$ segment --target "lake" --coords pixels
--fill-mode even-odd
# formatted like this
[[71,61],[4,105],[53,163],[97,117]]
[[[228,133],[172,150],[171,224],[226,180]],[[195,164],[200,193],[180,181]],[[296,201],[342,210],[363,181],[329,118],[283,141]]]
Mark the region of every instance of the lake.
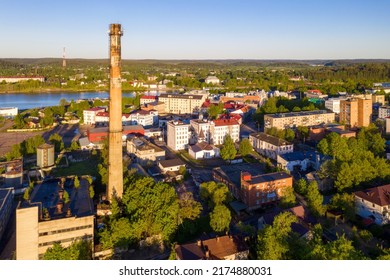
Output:
[[[34,108],[40,107],[53,106],[59,105],[59,100],[64,99],[69,102],[73,99],[74,100],[82,99],[103,98],[108,98],[109,95],[108,92],[55,92],[49,93],[45,92],[46,93],[0,93],[0,107],[18,107],[19,110]],[[133,93],[123,93],[122,96],[130,97],[134,96]]]

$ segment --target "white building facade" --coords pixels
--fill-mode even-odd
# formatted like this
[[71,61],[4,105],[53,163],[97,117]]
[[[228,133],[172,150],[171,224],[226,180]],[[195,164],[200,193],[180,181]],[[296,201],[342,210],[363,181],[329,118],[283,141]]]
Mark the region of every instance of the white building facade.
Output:
[[94,107],[96,108],[87,109],[89,110],[84,110],[83,113],[84,124],[94,125],[96,122],[96,115],[100,112],[105,112],[105,110],[106,109],[102,108]]
[[183,150],[187,148],[189,143],[189,127],[191,126],[180,121],[170,121],[168,122],[167,123],[167,146],[172,149],[176,151],[181,150]]
[[278,155],[282,155],[284,154],[293,152],[293,148],[294,148],[293,144],[287,141],[262,132],[254,133],[249,136],[249,140],[251,144],[255,151],[266,157],[270,158],[274,160],[277,160]]
[[325,101],[325,107],[329,110],[337,114],[341,113],[340,112],[340,99],[338,98],[329,98],[329,99]]
[[0,116],[7,117],[11,117],[11,118],[15,117],[18,113],[18,108],[16,107],[2,107],[4,108],[0,108]]

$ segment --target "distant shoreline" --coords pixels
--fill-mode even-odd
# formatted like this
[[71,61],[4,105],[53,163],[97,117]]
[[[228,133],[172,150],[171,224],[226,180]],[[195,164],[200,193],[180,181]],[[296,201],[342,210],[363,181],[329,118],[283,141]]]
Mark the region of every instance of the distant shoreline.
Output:
[[[98,89],[100,90],[92,89],[76,89],[78,90],[72,89],[47,89],[27,90],[23,91],[23,90],[0,91],[0,95],[3,94],[35,94],[46,93],[50,94],[51,93],[55,94],[64,92],[67,93],[74,93],[76,94],[82,92],[98,92],[105,93],[109,92],[109,91],[108,87],[107,89]],[[135,90],[131,89],[133,90],[122,90],[123,93],[141,92],[145,92],[145,90]]]

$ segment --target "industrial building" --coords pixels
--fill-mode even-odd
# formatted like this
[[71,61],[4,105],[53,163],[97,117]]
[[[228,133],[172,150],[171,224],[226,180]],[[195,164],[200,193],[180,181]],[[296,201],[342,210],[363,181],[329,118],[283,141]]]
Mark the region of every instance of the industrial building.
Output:
[[54,156],[54,145],[49,144],[45,143],[37,147],[37,165],[38,167],[43,169],[53,167],[55,163]]
[[[57,242],[66,247],[70,245],[75,241],[82,240],[90,241],[93,247],[94,229],[94,209],[93,202],[89,195],[89,183],[85,180],[80,180],[80,187],[76,189],[72,184],[66,184],[63,188],[59,179],[44,181],[42,184],[35,186],[28,201],[24,201],[19,204],[16,210],[16,260],[34,260],[41,259],[48,248]],[[65,191],[69,197],[69,201],[66,201]]]

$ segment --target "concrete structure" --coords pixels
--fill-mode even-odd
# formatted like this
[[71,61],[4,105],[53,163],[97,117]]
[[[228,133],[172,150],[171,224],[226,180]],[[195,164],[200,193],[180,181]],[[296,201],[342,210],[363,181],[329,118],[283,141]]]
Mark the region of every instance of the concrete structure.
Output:
[[10,188],[0,188],[0,241],[1,241],[3,234],[5,230],[10,217],[12,213],[13,197],[14,199],[13,190]]
[[23,193],[25,189],[23,186],[23,160],[21,159],[16,159],[16,160],[5,162],[0,163],[0,168],[4,168],[4,173],[0,175],[0,177],[4,177],[4,185],[6,188],[10,188],[13,190],[13,194],[15,195]]
[[376,187],[368,189],[361,191],[354,192],[355,200],[355,205],[356,213],[361,217],[370,219],[377,224],[380,225],[388,224],[390,220],[389,209],[390,211],[390,185],[384,185],[382,186]]
[[[59,180],[54,180],[50,181],[45,181],[40,185],[35,186],[29,200],[20,203],[16,211],[16,260],[34,260],[41,259],[46,250],[51,247],[57,242],[66,247],[79,240],[86,240],[90,241],[93,247],[94,229],[94,211],[93,202],[89,196],[89,183],[85,180],[80,180],[81,185],[77,190],[66,183],[63,189]],[[69,202],[64,201],[64,194],[65,190],[69,196]]]
[[189,145],[188,151],[190,156],[196,159],[205,159],[219,157],[220,155],[220,149],[216,147],[213,145],[211,145],[206,142],[201,142],[194,145],[190,146]]
[[324,110],[317,110],[315,111],[294,112],[286,113],[266,114],[264,117],[265,128],[275,127],[279,129],[291,128],[295,128],[299,126],[313,126],[315,125],[331,123],[335,121],[335,113],[331,112],[328,112]]
[[54,166],[55,162],[54,157],[54,145],[49,144],[45,143],[37,147],[37,165],[38,167],[43,169],[48,168]]
[[176,259],[179,260],[247,260],[249,253],[249,249],[242,237],[236,236],[219,236],[221,237],[212,238],[204,240],[200,240],[196,242],[182,245],[175,245]]
[[16,107],[4,107],[0,108],[0,116],[12,118],[16,116],[18,113],[18,108]]
[[104,113],[105,111],[105,109],[103,108],[95,107],[83,111],[83,114],[84,124],[94,125],[96,122],[96,115],[99,113]]
[[165,150],[160,148],[148,141],[143,137],[134,137],[127,140],[127,153],[134,157],[138,163],[144,166],[152,165],[161,160],[165,160]]
[[164,113],[184,114],[189,114],[198,113],[203,103],[206,99],[206,95],[202,94],[172,94],[164,93],[159,95],[159,102],[163,102],[165,105]]
[[367,126],[371,123],[372,111],[372,99],[355,98],[351,98],[346,100],[341,100],[340,105],[340,113],[339,117],[340,119],[340,123],[343,123],[351,127],[358,127]]
[[205,79],[205,83],[207,84],[211,84],[216,85],[220,83],[220,80],[215,76],[209,76]]
[[381,106],[380,108],[379,106],[378,113],[378,118],[384,119],[390,116],[390,106]]
[[109,141],[108,164],[108,181],[106,193],[108,200],[111,201],[113,196],[122,197],[123,191],[123,180],[122,135],[122,96],[121,73],[121,37],[123,34],[120,24],[111,24],[109,33],[110,39],[110,90],[109,113],[110,122],[109,123]]
[[182,150],[186,149],[189,143],[189,127],[190,125],[180,121],[171,121],[167,122],[167,146],[175,151]]
[[4,81],[7,83],[14,83],[23,82],[31,80],[42,82],[45,82],[45,77],[41,76],[20,77],[18,77],[20,76],[0,76],[0,83]]
[[257,133],[253,133],[249,135],[249,140],[255,150],[262,155],[271,159],[276,160],[278,155],[280,155],[293,152],[294,145],[287,141],[262,132]]
[[230,191],[235,198],[243,202],[246,206],[248,210],[252,210],[276,205],[283,193],[283,189],[286,188],[292,187],[292,176],[284,172],[280,172],[265,174],[263,172],[263,166],[259,164],[233,164],[214,168],[212,173],[213,179],[217,182],[221,182],[227,185]]

